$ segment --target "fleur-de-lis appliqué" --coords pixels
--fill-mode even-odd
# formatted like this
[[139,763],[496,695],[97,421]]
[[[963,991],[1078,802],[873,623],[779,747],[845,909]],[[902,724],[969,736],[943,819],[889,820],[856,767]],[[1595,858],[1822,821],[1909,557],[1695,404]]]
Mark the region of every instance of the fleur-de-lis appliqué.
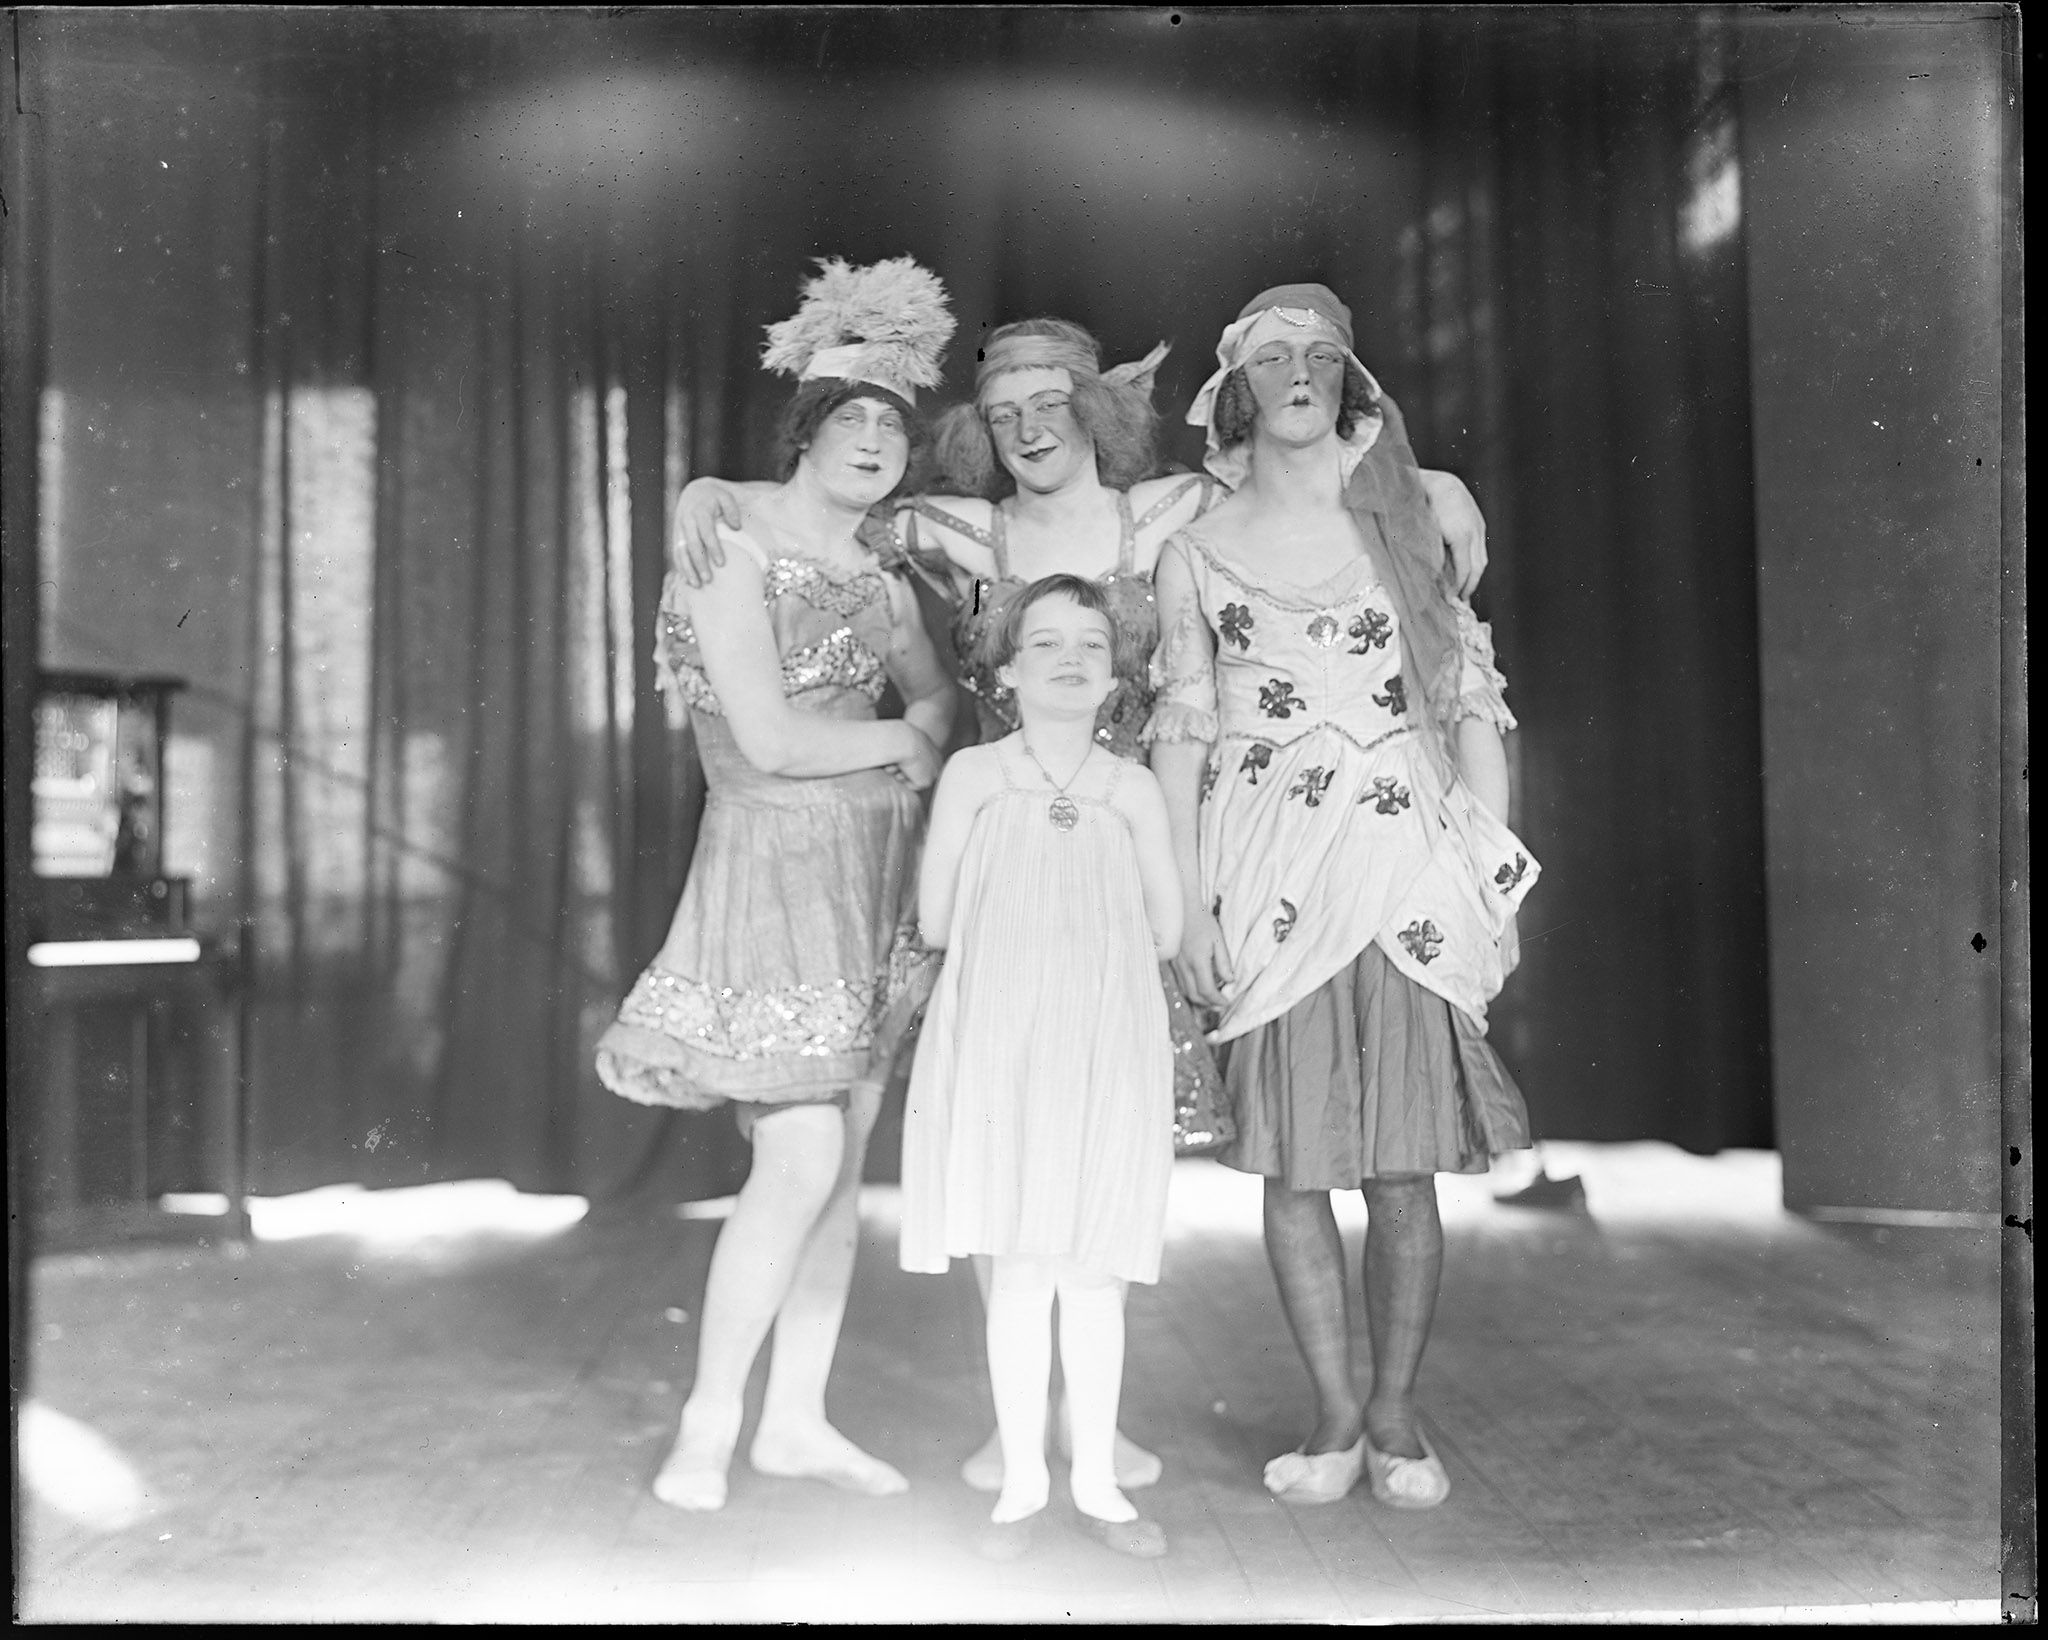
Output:
[[1238,646],[1241,651],[1249,651],[1249,634],[1254,624],[1253,616],[1246,606],[1232,603],[1223,607],[1218,618],[1219,629],[1223,639]]
[[1306,634],[1311,641],[1319,647],[1326,648],[1335,643],[1339,635],[1339,627],[1335,617],[1325,611],[1314,616],[1308,624]]
[[1404,681],[1398,674],[1388,679],[1385,695],[1375,694],[1372,698],[1375,703],[1387,708],[1391,715],[1403,715],[1407,709]]
[[1206,801],[1212,793],[1218,779],[1218,766],[1213,762],[1204,765],[1200,781],[1198,801]]
[[1348,635],[1356,641],[1349,648],[1350,653],[1364,655],[1374,649],[1384,647],[1391,637],[1392,630],[1389,618],[1379,610],[1367,609],[1353,619],[1348,628]]
[[1328,788],[1334,778],[1334,769],[1313,766],[1303,771],[1288,791],[1288,797],[1302,797],[1309,808],[1319,806],[1322,795]]
[[1526,875],[1529,868],[1529,860],[1519,852],[1511,863],[1504,863],[1496,872],[1494,880],[1497,887],[1503,894],[1512,893]]
[[1266,715],[1279,719],[1287,719],[1295,709],[1306,709],[1307,703],[1298,696],[1291,681],[1274,679],[1260,687],[1260,708]]
[[1280,914],[1274,918],[1273,929],[1276,943],[1284,943],[1293,930],[1297,919],[1297,909],[1291,901],[1283,898],[1279,901]]
[[1377,812],[1383,815],[1392,815],[1410,806],[1412,792],[1390,776],[1375,776],[1372,783],[1372,789],[1359,797],[1358,803],[1372,802]]
[[1269,767],[1273,753],[1273,747],[1264,743],[1254,743],[1247,750],[1240,766],[1240,772],[1246,774],[1249,785],[1257,786],[1260,772]]
[[1432,921],[1424,919],[1414,923],[1400,931],[1398,937],[1403,945],[1419,963],[1426,964],[1435,959],[1445,938]]

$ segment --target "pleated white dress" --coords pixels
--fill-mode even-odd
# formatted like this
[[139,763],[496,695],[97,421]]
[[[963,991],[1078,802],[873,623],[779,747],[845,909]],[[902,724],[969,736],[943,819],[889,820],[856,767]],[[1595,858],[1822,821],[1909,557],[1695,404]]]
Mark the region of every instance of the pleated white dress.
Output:
[[1173,1142],[1174,1057],[1132,832],[1113,802],[1114,778],[1100,799],[1073,794],[1080,819],[1065,833],[1049,820],[1050,783],[1006,740],[994,748],[1006,782],[977,813],[965,850],[945,961],[921,1034],[908,1092],[902,1156],[901,1268],[912,1272],[943,1273],[952,1257],[983,1253],[1061,1256],[1107,1275],[1150,1284],[1158,1279]]

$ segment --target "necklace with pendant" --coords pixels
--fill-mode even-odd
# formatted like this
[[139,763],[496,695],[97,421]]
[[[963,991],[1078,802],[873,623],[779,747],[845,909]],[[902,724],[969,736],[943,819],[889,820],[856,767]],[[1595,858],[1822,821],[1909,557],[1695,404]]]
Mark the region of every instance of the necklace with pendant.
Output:
[[1093,750],[1092,745],[1071,777],[1064,783],[1054,781],[1049,771],[1026,740],[1021,742],[1027,754],[1045,777],[1055,787],[1055,795],[1048,807],[1048,818],[1055,829],[1063,833],[1071,832],[1079,822],[1079,808],[1066,792],[1087,765]]

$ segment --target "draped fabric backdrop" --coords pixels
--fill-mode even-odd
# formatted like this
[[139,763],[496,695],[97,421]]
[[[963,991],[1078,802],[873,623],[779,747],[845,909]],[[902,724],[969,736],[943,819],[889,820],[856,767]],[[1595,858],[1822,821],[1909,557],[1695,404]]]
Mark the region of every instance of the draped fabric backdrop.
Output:
[[690,475],[764,476],[781,385],[756,366],[761,326],[791,310],[811,257],[913,255],[946,278],[961,322],[949,377],[962,392],[989,326],[1042,311],[1086,322],[1118,360],[1173,340],[1158,392],[1183,463],[1200,448],[1179,420],[1223,324],[1265,284],[1321,278],[1353,303],[1361,352],[1408,408],[1422,460],[1466,472],[1491,519],[1494,567],[1484,590],[1519,714],[1518,821],[1548,867],[1498,1027],[1545,1135],[1767,1143],[1754,607],[1739,224],[1712,216],[1734,177],[1733,99],[1715,78],[1715,29],[1694,13],[1193,15],[1036,12],[336,13],[281,10],[22,14],[21,98],[39,122],[40,426],[42,653],[47,664],[170,672],[191,681],[173,709],[169,850],[205,921],[256,923],[255,1189],[493,1175],[539,1190],[717,1192],[745,1166],[724,1118],[662,1118],[599,1091],[590,1046],[667,926],[702,803],[686,729],[657,696],[649,656],[668,508]]

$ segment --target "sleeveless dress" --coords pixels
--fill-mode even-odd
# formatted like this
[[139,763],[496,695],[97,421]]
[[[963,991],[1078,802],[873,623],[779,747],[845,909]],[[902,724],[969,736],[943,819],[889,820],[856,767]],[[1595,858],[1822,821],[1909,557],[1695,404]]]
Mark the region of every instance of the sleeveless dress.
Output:
[[[674,576],[663,589],[656,662],[659,681],[687,704],[709,792],[692,863],[667,939],[597,1044],[598,1076],[613,1093],[644,1104],[703,1109],[733,1100],[744,1124],[751,1110],[788,1103],[843,1102],[851,1086],[879,1084],[902,1032],[914,988],[916,870],[923,811],[921,796],[883,768],[808,779],[763,774],[741,754],[708,677]],[[886,682],[883,663],[893,627],[888,587],[880,571],[844,572],[801,556],[767,556],[746,536],[727,537],[761,563],[785,698],[801,711],[839,720],[871,720]]]
[[[1525,844],[1483,808],[1455,774],[1446,783],[1426,755],[1406,698],[1395,605],[1363,556],[1314,588],[1249,583],[1192,527],[1176,536],[1218,647],[1213,668],[1161,703],[1161,717],[1185,711],[1215,724],[1198,821],[1204,893],[1218,919],[1234,974],[1214,1042],[1227,1045],[1225,1077],[1239,1134],[1220,1159],[1300,1188],[1347,1188],[1381,1174],[1485,1171],[1490,1155],[1529,1144],[1524,1102],[1483,1035],[1486,1006],[1505,980],[1512,915],[1539,872]],[[1462,648],[1459,712],[1513,728],[1487,633],[1462,600],[1452,599]]]
[[1173,1059],[1133,836],[1112,801],[1123,763],[1115,763],[1101,798],[1069,792],[1080,814],[1071,832],[1057,830],[1046,812],[1055,789],[1006,742],[994,748],[1006,782],[977,812],[966,844],[945,959],[920,1035],[904,1118],[900,1263],[907,1272],[944,1273],[951,1257],[981,1253],[1062,1256],[1105,1274],[1148,1284],[1158,1278],[1173,1147]]
[[[1222,489],[1206,475],[1191,475],[1135,520],[1128,491],[1115,491],[1120,530],[1117,564],[1096,580],[1110,604],[1127,667],[1097,715],[1096,741],[1120,756],[1144,762],[1143,732],[1155,699],[1147,665],[1160,637],[1152,576],[1135,568],[1137,533],[1200,487],[1202,511],[1214,504]],[[1014,698],[988,657],[987,641],[1004,608],[1028,583],[1011,570],[1007,550],[1007,511],[1000,501],[992,506],[991,528],[985,530],[921,497],[910,502],[913,513],[987,546],[996,564],[994,578],[977,578],[969,598],[954,602],[951,635],[960,663],[962,689],[973,699],[984,744],[999,739],[1019,727]],[[1175,1054],[1175,1149],[1184,1156],[1211,1152],[1230,1138],[1232,1130],[1215,1061],[1199,1022],[1169,967],[1160,966]],[[913,533],[909,545],[914,561],[920,549]]]

